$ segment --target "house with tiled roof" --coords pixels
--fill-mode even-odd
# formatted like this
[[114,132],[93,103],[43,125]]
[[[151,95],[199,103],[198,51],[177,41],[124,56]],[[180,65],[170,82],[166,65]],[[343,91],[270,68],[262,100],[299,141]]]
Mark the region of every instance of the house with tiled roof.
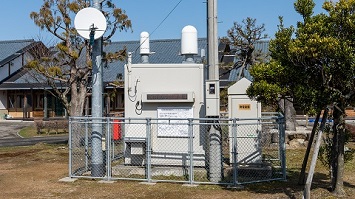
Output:
[[28,86],[27,83],[16,83],[16,80],[22,75],[20,75],[24,65],[25,65],[34,57],[33,52],[31,49],[35,47],[46,48],[41,42],[37,42],[33,40],[13,40],[9,41],[0,41],[0,117],[2,118],[10,113],[14,113],[14,116],[19,116],[24,117],[23,113],[23,109],[26,104],[33,104],[33,97],[34,93],[32,91]]
[[[66,112],[64,107],[56,97],[49,94],[46,90],[52,89],[50,87],[33,79],[28,70],[24,67],[28,61],[32,59],[31,51],[30,49],[37,45],[46,48],[43,43],[32,40],[18,40],[14,41],[0,41],[0,116],[2,119],[6,115],[16,118],[53,117],[66,117]],[[103,76],[104,94],[115,92],[114,97],[106,95],[105,104],[105,111],[106,115],[117,115],[124,111],[124,95],[122,87],[113,86],[111,83],[115,81],[124,81],[124,67],[125,63],[120,61],[111,61],[104,63]],[[184,57],[180,55],[181,43],[180,39],[164,39],[162,40],[150,40],[150,47],[151,53],[149,57],[149,63],[183,63]],[[129,52],[132,52],[132,64],[140,63],[141,59],[139,49],[139,41],[124,41],[120,42],[112,42],[104,45],[103,52],[116,52],[124,48]],[[219,45],[220,58],[220,62],[234,62],[235,57],[228,45]],[[199,54],[195,56],[195,62],[200,63],[205,63],[203,51],[207,51],[207,39],[201,37],[198,41]],[[234,70],[228,72],[221,77],[221,86],[222,88],[234,81],[230,76]],[[88,97],[84,115],[90,115],[90,111],[91,99]]]
[[[64,107],[58,99],[47,92],[51,87],[34,79],[27,69],[24,67],[33,57],[31,48],[37,45],[41,45],[45,47],[41,42],[37,42],[33,40],[17,40],[13,41],[0,41],[0,118],[8,117],[15,118],[54,117],[66,117],[66,112]],[[114,98],[108,96],[105,102],[105,113],[112,115],[122,112],[124,108],[123,87],[115,87],[110,84],[114,81],[124,81],[124,62],[116,61],[104,63],[103,75],[104,93],[115,92]],[[179,39],[169,39],[167,40],[155,40],[151,41],[151,49],[152,53],[149,58],[150,63],[182,63],[183,58],[180,54],[180,49],[181,43]],[[140,63],[139,46],[139,41],[125,41],[123,42],[114,42],[104,45],[104,52],[116,52],[121,49],[126,48],[128,52],[132,52],[132,63]],[[206,49],[206,39],[199,39],[199,49]],[[88,96],[85,114],[90,114],[90,108],[91,100]],[[202,61],[200,56],[196,56],[197,63]]]

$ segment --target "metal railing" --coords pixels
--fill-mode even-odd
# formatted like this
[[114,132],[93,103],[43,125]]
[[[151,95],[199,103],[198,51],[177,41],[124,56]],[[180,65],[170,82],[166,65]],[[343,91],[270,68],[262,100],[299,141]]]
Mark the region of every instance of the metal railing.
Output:
[[[124,118],[112,117],[102,118],[80,117],[70,117],[69,122],[69,176],[73,178],[97,178],[105,180],[136,180],[148,182],[178,182],[192,184],[222,184],[234,186],[240,184],[286,179],[285,150],[285,122],[282,115],[270,115],[265,117],[244,119],[238,118],[229,119],[193,118],[180,119],[136,118]],[[218,147],[211,150],[210,142],[217,138],[210,133],[212,128],[218,131]],[[92,172],[92,159],[102,162],[101,172]],[[218,180],[211,180],[211,171],[220,173]],[[93,125],[99,125],[103,132],[93,132]],[[102,144],[98,144],[93,139],[99,139]]]

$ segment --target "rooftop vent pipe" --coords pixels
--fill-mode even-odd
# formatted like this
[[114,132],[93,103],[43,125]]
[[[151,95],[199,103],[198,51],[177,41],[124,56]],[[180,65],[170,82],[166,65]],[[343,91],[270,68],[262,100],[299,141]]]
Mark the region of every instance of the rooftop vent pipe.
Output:
[[147,32],[142,32],[140,35],[140,48],[141,62],[144,63],[149,63],[150,48],[149,33]]
[[183,62],[190,62],[194,63],[194,59],[193,56],[198,54],[198,49],[197,32],[196,28],[190,25],[186,25],[182,30],[181,45],[181,54],[185,56],[185,61]]

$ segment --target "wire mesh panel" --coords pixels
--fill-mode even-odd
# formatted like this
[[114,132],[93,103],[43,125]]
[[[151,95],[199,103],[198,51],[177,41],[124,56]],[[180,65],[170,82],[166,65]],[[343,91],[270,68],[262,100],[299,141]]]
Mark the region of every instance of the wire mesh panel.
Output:
[[[194,120],[194,129],[198,129],[200,137],[199,142],[194,142],[195,145],[201,145],[203,150],[204,158],[204,165],[197,165],[194,163],[193,171],[194,175],[194,181],[201,183],[221,183],[223,179],[223,165],[225,160],[224,151],[224,146],[225,146],[223,138],[224,138],[223,128],[221,126],[220,121],[213,119],[202,119],[200,120]],[[196,152],[194,150],[194,156],[197,156]]]
[[260,118],[257,120],[252,120],[254,119],[240,121],[234,120],[231,125],[230,130],[230,149],[233,167],[230,173],[232,172],[233,180],[233,184],[239,184],[274,180],[283,178],[280,151],[285,149],[281,146],[282,142],[272,143],[272,136],[277,136],[275,137],[283,136],[276,118]]
[[269,119],[264,119],[262,123],[262,132],[260,138],[260,144],[262,148],[262,161],[266,163],[272,167],[271,179],[281,179],[284,177],[283,169],[282,160],[285,158],[281,156],[285,153],[284,144],[286,144],[280,140],[285,137],[284,132],[282,127],[284,123],[278,119],[271,120]]
[[72,177],[85,175],[90,169],[90,158],[91,154],[90,147],[90,143],[91,135],[88,133],[91,132],[91,124],[85,119],[80,120],[76,120],[70,119],[70,154],[71,160],[69,163],[70,176]]
[[249,123],[245,123],[237,124],[237,130],[236,137],[234,137],[236,145],[236,159],[238,174],[238,182],[240,183],[252,181],[256,180],[269,179],[271,178],[270,171],[271,173],[271,168],[268,163],[262,162],[262,147],[260,144],[261,131],[260,130],[260,123],[251,122]]
[[[101,118],[94,121],[90,118],[84,117],[79,119],[75,118],[70,118],[70,159],[69,166],[70,176],[73,177],[84,176],[96,178],[96,177],[100,178],[105,176],[107,168],[106,167],[107,152],[106,149],[106,139],[107,126],[105,122]],[[92,174],[93,168],[93,164],[99,163],[97,169],[96,174]],[[93,157],[96,158],[97,162],[93,161]]]
[[188,170],[191,163],[190,161],[189,146],[189,134],[191,130],[189,127],[187,120],[153,120],[150,131],[150,162],[151,168],[150,173],[152,180],[177,181],[187,181],[186,177],[189,175]]
[[239,119],[221,119],[201,118],[197,119],[143,118],[136,119],[128,118],[70,118],[70,157],[69,168],[71,177],[81,177],[100,178],[109,180],[126,179],[146,181],[161,181],[178,182],[194,184],[225,184],[232,185],[264,181],[285,179],[285,164],[284,121],[274,115],[269,117],[238,120]]
[[142,180],[146,179],[146,149],[147,139],[146,134],[147,126],[147,122],[145,119],[139,120],[134,120],[122,118],[112,118],[110,126],[113,126],[111,133],[112,137],[111,144],[112,142],[112,179],[135,179]]

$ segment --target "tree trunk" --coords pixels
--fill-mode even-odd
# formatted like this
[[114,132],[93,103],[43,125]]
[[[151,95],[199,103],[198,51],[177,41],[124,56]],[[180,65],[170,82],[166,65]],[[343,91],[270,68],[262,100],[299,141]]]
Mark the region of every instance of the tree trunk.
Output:
[[70,106],[70,110],[69,115],[72,116],[82,116],[84,112],[85,103],[85,99],[87,91],[86,86],[82,84],[79,84],[78,88],[74,83],[71,89],[71,95]]
[[286,122],[286,130],[292,131],[296,131],[296,112],[293,105],[293,101],[291,98],[287,98],[287,97],[285,98],[281,98],[279,102],[279,106],[281,110],[284,114]]
[[345,122],[344,118],[345,108],[342,106],[335,106],[333,116],[334,114],[333,134],[334,132],[333,139],[332,151],[331,164],[331,186],[333,194],[340,197],[345,195],[345,192],[343,186],[344,163],[344,156],[345,134]]

